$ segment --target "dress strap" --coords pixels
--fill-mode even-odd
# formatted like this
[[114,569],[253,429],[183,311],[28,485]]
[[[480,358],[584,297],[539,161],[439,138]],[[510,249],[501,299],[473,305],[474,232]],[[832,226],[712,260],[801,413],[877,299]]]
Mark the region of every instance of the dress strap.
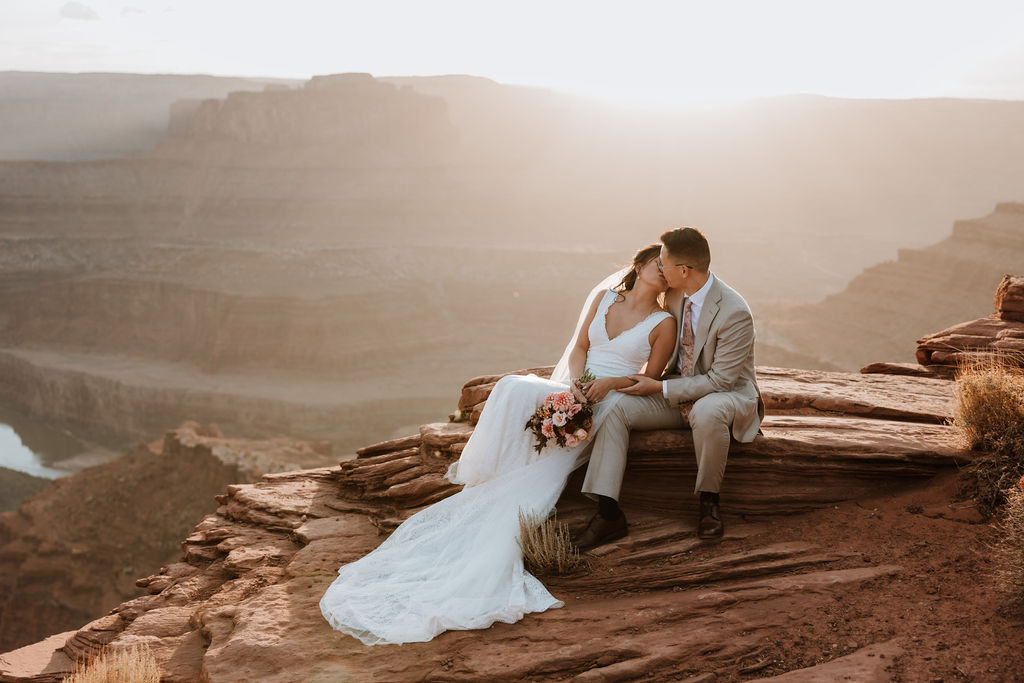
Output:
[[671,313],[665,311],[656,312],[651,315],[648,321],[648,332],[653,329],[664,320],[667,318],[672,317]]

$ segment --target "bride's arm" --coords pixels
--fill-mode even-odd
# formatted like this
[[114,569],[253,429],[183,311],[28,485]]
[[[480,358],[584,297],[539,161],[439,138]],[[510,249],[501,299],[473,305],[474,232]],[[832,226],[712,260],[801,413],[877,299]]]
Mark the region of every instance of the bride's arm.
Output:
[[650,335],[651,351],[643,374],[653,379],[660,381],[669,360],[674,349],[677,332],[677,325],[674,317],[668,317],[656,326]]
[[570,377],[569,384],[577,400],[584,401],[585,397],[577,390],[576,381],[584,372],[590,344],[588,331],[601,301],[601,297],[596,297],[584,321],[580,328],[568,360],[569,373]]

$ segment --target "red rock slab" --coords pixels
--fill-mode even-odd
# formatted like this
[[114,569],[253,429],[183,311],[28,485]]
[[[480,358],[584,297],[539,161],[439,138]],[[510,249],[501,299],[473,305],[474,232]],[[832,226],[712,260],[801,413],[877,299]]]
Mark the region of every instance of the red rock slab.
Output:
[[[932,376],[882,376],[859,373],[832,372],[759,366],[757,372],[759,385],[768,413],[838,413],[850,415],[940,423],[944,422],[952,415],[952,386],[948,381]],[[471,424],[475,424],[494,383],[482,383],[464,387],[459,410],[465,410]],[[526,374],[526,370],[509,374]]]
[[[792,571],[831,563],[843,558],[842,554],[826,552],[810,543],[782,543],[729,553],[708,559],[693,560],[651,561],[649,555],[646,561],[618,555],[619,562],[609,563],[589,573],[579,576],[548,578],[550,586],[570,585],[577,591],[593,590],[608,591],[619,589],[629,590],[676,589]],[[624,566],[632,566],[632,571],[624,570]]]
[[421,425],[420,434],[425,449],[443,450],[457,443],[465,443],[474,429],[471,426],[463,423],[436,423]]
[[894,639],[882,643],[878,643],[862,648],[851,654],[811,667],[791,671],[781,675],[756,680],[780,683],[817,683],[823,681],[855,681],[859,683],[887,683],[893,679],[892,673],[894,661],[904,650]]
[[466,412],[472,410],[474,406],[485,400],[496,382],[503,377],[509,375],[524,375],[533,374],[543,378],[549,378],[555,366],[545,366],[533,368],[517,370],[501,374],[476,377],[469,380],[464,384],[458,405],[459,411]]
[[[747,444],[732,442],[721,493],[723,512],[734,514],[768,514],[800,512],[846,500],[878,494],[882,490],[908,486],[974,458],[973,453],[959,445],[957,432],[950,426],[897,421],[825,416],[769,416],[762,425],[763,433]],[[620,500],[625,508],[649,509],[671,514],[692,514],[697,507],[693,489],[697,471],[690,430],[633,431],[630,438],[629,457]],[[585,467],[572,474],[567,488],[579,491]]]
[[[729,513],[749,514],[794,513],[876,493],[880,487],[904,487],[972,459],[974,454],[960,446],[956,430],[950,426],[930,423],[823,415],[816,408],[813,415],[769,415],[762,426],[762,434],[746,445],[733,441],[722,491]],[[366,511],[382,529],[390,529],[405,516],[400,511],[413,509],[455,493],[459,489],[443,478],[443,471],[455,455],[436,457],[421,453],[392,459],[386,454],[345,463],[340,472],[342,494],[363,505],[371,501],[380,507]],[[622,504],[677,514],[694,510],[693,483],[697,473],[690,430],[635,431],[630,437],[629,460],[622,490]],[[449,429],[461,439],[468,440],[472,427],[440,423],[423,427],[424,433]],[[936,404],[951,384],[947,381],[911,379],[935,390]],[[567,492],[579,492],[585,467],[571,476]],[[811,397],[805,396],[802,405],[812,404]]]
[[915,363],[902,363],[878,362],[868,364],[860,369],[861,374],[873,374],[906,375],[939,379],[953,379],[956,371],[948,366],[938,365],[923,366]]
[[0,682],[6,683],[15,681],[29,683],[59,683],[73,670],[74,662],[59,649],[69,637],[74,636],[75,630],[52,635],[43,640],[0,655]]
[[421,438],[419,434],[409,436],[382,442],[358,449],[356,452],[358,458],[364,458],[395,451],[418,448],[421,443]]
[[994,306],[1001,319],[1015,321],[1024,321],[1024,276],[1005,274],[997,289],[994,298]]
[[226,493],[215,497],[219,503],[218,514],[237,521],[259,525],[274,530],[290,531],[302,525],[308,518],[334,516],[336,511],[327,506],[326,502],[336,500],[337,478],[341,467],[330,467],[307,470],[301,470],[264,476],[262,481],[253,484],[229,485]]
[[878,418],[943,423],[952,416],[953,388],[949,381],[925,377],[903,376],[883,376],[855,373],[802,370],[761,366],[757,368],[758,381],[767,413],[777,414],[809,411]]
[[955,365],[961,360],[968,360],[971,354],[991,355],[996,354],[1008,360],[1016,360],[1018,364],[1024,365],[1024,322],[1012,320],[1005,320],[992,316],[958,324],[946,329],[919,339],[915,357],[923,365],[938,364]]

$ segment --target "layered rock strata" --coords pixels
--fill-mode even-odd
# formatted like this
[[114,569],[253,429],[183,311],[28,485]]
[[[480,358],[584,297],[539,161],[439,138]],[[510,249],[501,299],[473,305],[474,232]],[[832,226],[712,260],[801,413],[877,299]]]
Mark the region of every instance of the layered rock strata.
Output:
[[997,289],[994,298],[995,309],[1000,319],[1020,322],[1024,322],[1024,276],[1018,276],[1006,274]]

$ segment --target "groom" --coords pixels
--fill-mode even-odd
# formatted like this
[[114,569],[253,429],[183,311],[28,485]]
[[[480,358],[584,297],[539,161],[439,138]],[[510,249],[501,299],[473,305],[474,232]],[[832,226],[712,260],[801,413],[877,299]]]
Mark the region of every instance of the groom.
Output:
[[697,535],[704,539],[722,536],[724,529],[719,512],[719,493],[732,437],[741,442],[752,442],[763,418],[764,407],[756,380],[753,357],[754,329],[750,310],[745,300],[710,271],[710,248],[703,234],[692,227],[683,227],[663,233],[659,268],[669,286],[665,304],[679,325],[675,349],[660,382],[643,375],[633,375],[636,384],[620,390],[624,394],[597,431],[582,491],[598,501],[598,511],[574,542],[582,551],[627,536],[628,524],[617,502],[626,465],[629,430],[691,428],[698,469],[694,491],[700,495]]

